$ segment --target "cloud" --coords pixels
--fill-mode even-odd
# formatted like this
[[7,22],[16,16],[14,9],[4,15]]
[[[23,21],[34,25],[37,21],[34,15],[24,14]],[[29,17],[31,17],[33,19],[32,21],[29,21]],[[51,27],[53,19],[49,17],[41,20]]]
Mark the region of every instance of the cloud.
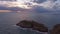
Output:
[[[23,3],[15,2],[0,2],[0,10],[5,10],[18,11],[23,11],[27,9],[29,9],[29,11],[32,10],[33,11],[37,11],[42,13],[43,12],[51,11],[52,10],[53,11],[55,9],[60,9],[60,1],[58,0],[33,0],[33,2],[31,1],[27,2],[27,0],[26,0],[25,4],[23,1]],[[10,1],[12,0],[9,0]],[[22,9],[22,7],[23,7],[23,8]],[[7,0],[6,0],[6,1],[7,1]]]
[[33,4],[29,2],[27,2],[23,4],[27,5],[31,5]]
[[15,11],[22,11],[27,10],[19,7],[8,7],[8,10]]
[[54,3],[55,4],[53,8],[56,9],[60,9],[60,1],[59,0]]
[[1,1],[17,1],[15,0],[0,0]]
[[46,1],[47,0],[32,0],[33,2],[38,3],[42,3]]
[[47,8],[45,8],[41,6],[33,6],[31,10],[36,12],[37,13],[48,13],[56,11],[55,9]]
[[49,0],[47,1],[51,1],[54,2],[58,0]]
[[35,5],[44,7],[45,8],[55,9],[59,9],[60,7],[60,1],[58,0],[32,0],[32,1],[24,3],[26,5],[28,6],[26,7],[31,7],[35,6]]
[[0,10],[5,10],[16,11],[24,11],[25,9],[18,7],[9,7],[1,5],[0,6]]
[[57,9],[60,7],[60,0],[48,0],[40,4],[39,5],[45,8]]

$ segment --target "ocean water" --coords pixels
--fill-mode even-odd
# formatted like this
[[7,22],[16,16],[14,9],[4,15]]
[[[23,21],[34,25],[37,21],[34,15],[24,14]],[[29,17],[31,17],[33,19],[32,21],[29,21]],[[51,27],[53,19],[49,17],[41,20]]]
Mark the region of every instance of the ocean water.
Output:
[[[19,13],[0,13],[0,34],[41,34],[35,31],[31,31],[32,30],[26,29],[26,30],[20,29],[20,27],[16,26],[16,23],[18,23],[19,21],[21,21],[21,20],[33,20],[43,24],[42,23],[45,24],[50,29],[51,28],[56,24],[60,24],[60,15],[59,12],[51,12],[51,13],[34,13],[34,12],[19,12]],[[47,33],[44,33],[47,34]],[[42,33],[41,33],[42,34]]]

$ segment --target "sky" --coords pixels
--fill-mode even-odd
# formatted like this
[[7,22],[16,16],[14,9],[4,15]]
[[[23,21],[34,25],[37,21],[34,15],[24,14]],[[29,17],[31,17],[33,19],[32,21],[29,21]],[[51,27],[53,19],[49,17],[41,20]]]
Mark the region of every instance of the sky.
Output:
[[60,11],[59,8],[60,10],[60,0],[0,0],[0,10],[5,10],[18,11],[24,11],[28,10],[31,11],[29,10],[34,11],[44,11],[42,12],[47,11]]

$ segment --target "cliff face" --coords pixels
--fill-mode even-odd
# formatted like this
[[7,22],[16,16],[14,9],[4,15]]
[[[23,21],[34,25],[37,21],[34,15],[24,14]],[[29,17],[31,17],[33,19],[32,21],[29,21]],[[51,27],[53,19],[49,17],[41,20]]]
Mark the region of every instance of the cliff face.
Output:
[[21,21],[15,25],[22,27],[23,28],[32,28],[32,30],[36,30],[42,32],[48,32],[48,28],[46,27],[42,24],[38,23],[34,21],[30,21],[25,20]]
[[51,34],[60,34],[60,24],[58,24],[54,26],[50,33]]

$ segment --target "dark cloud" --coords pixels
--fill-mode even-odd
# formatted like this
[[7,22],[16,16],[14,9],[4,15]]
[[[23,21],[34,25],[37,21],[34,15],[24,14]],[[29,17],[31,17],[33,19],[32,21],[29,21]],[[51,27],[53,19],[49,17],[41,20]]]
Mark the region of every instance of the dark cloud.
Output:
[[33,6],[31,10],[36,12],[39,13],[48,13],[54,11],[53,9],[48,9],[41,6],[34,6],[34,8]]
[[[58,0],[56,0],[54,3],[53,7],[51,8],[56,9],[60,9],[60,1]],[[57,1],[59,2],[56,2]]]
[[18,7],[8,7],[1,5],[0,8],[0,10],[5,10],[16,11],[21,11],[25,10],[25,9]]
[[54,2],[58,0],[32,0],[33,2],[38,3],[42,3],[46,1],[53,1]]
[[27,7],[32,7],[32,3],[28,2],[24,3],[24,5],[27,5]]
[[16,7],[8,7],[8,10],[15,11],[24,11],[25,9],[24,8]]
[[8,10],[8,8],[6,6],[0,5],[0,10]]
[[0,6],[0,10],[9,10],[14,12],[15,11],[30,11],[40,13],[49,13],[54,11],[55,10],[48,9],[41,6],[36,6],[38,5],[34,6],[30,9],[26,9],[18,7],[12,7]]
[[58,0],[54,0],[52,1],[56,1]]
[[54,2],[58,0],[50,0]]
[[27,2],[23,4],[27,5],[31,5],[33,4],[29,2]]
[[33,0],[33,2],[40,3],[42,3],[48,0]]

